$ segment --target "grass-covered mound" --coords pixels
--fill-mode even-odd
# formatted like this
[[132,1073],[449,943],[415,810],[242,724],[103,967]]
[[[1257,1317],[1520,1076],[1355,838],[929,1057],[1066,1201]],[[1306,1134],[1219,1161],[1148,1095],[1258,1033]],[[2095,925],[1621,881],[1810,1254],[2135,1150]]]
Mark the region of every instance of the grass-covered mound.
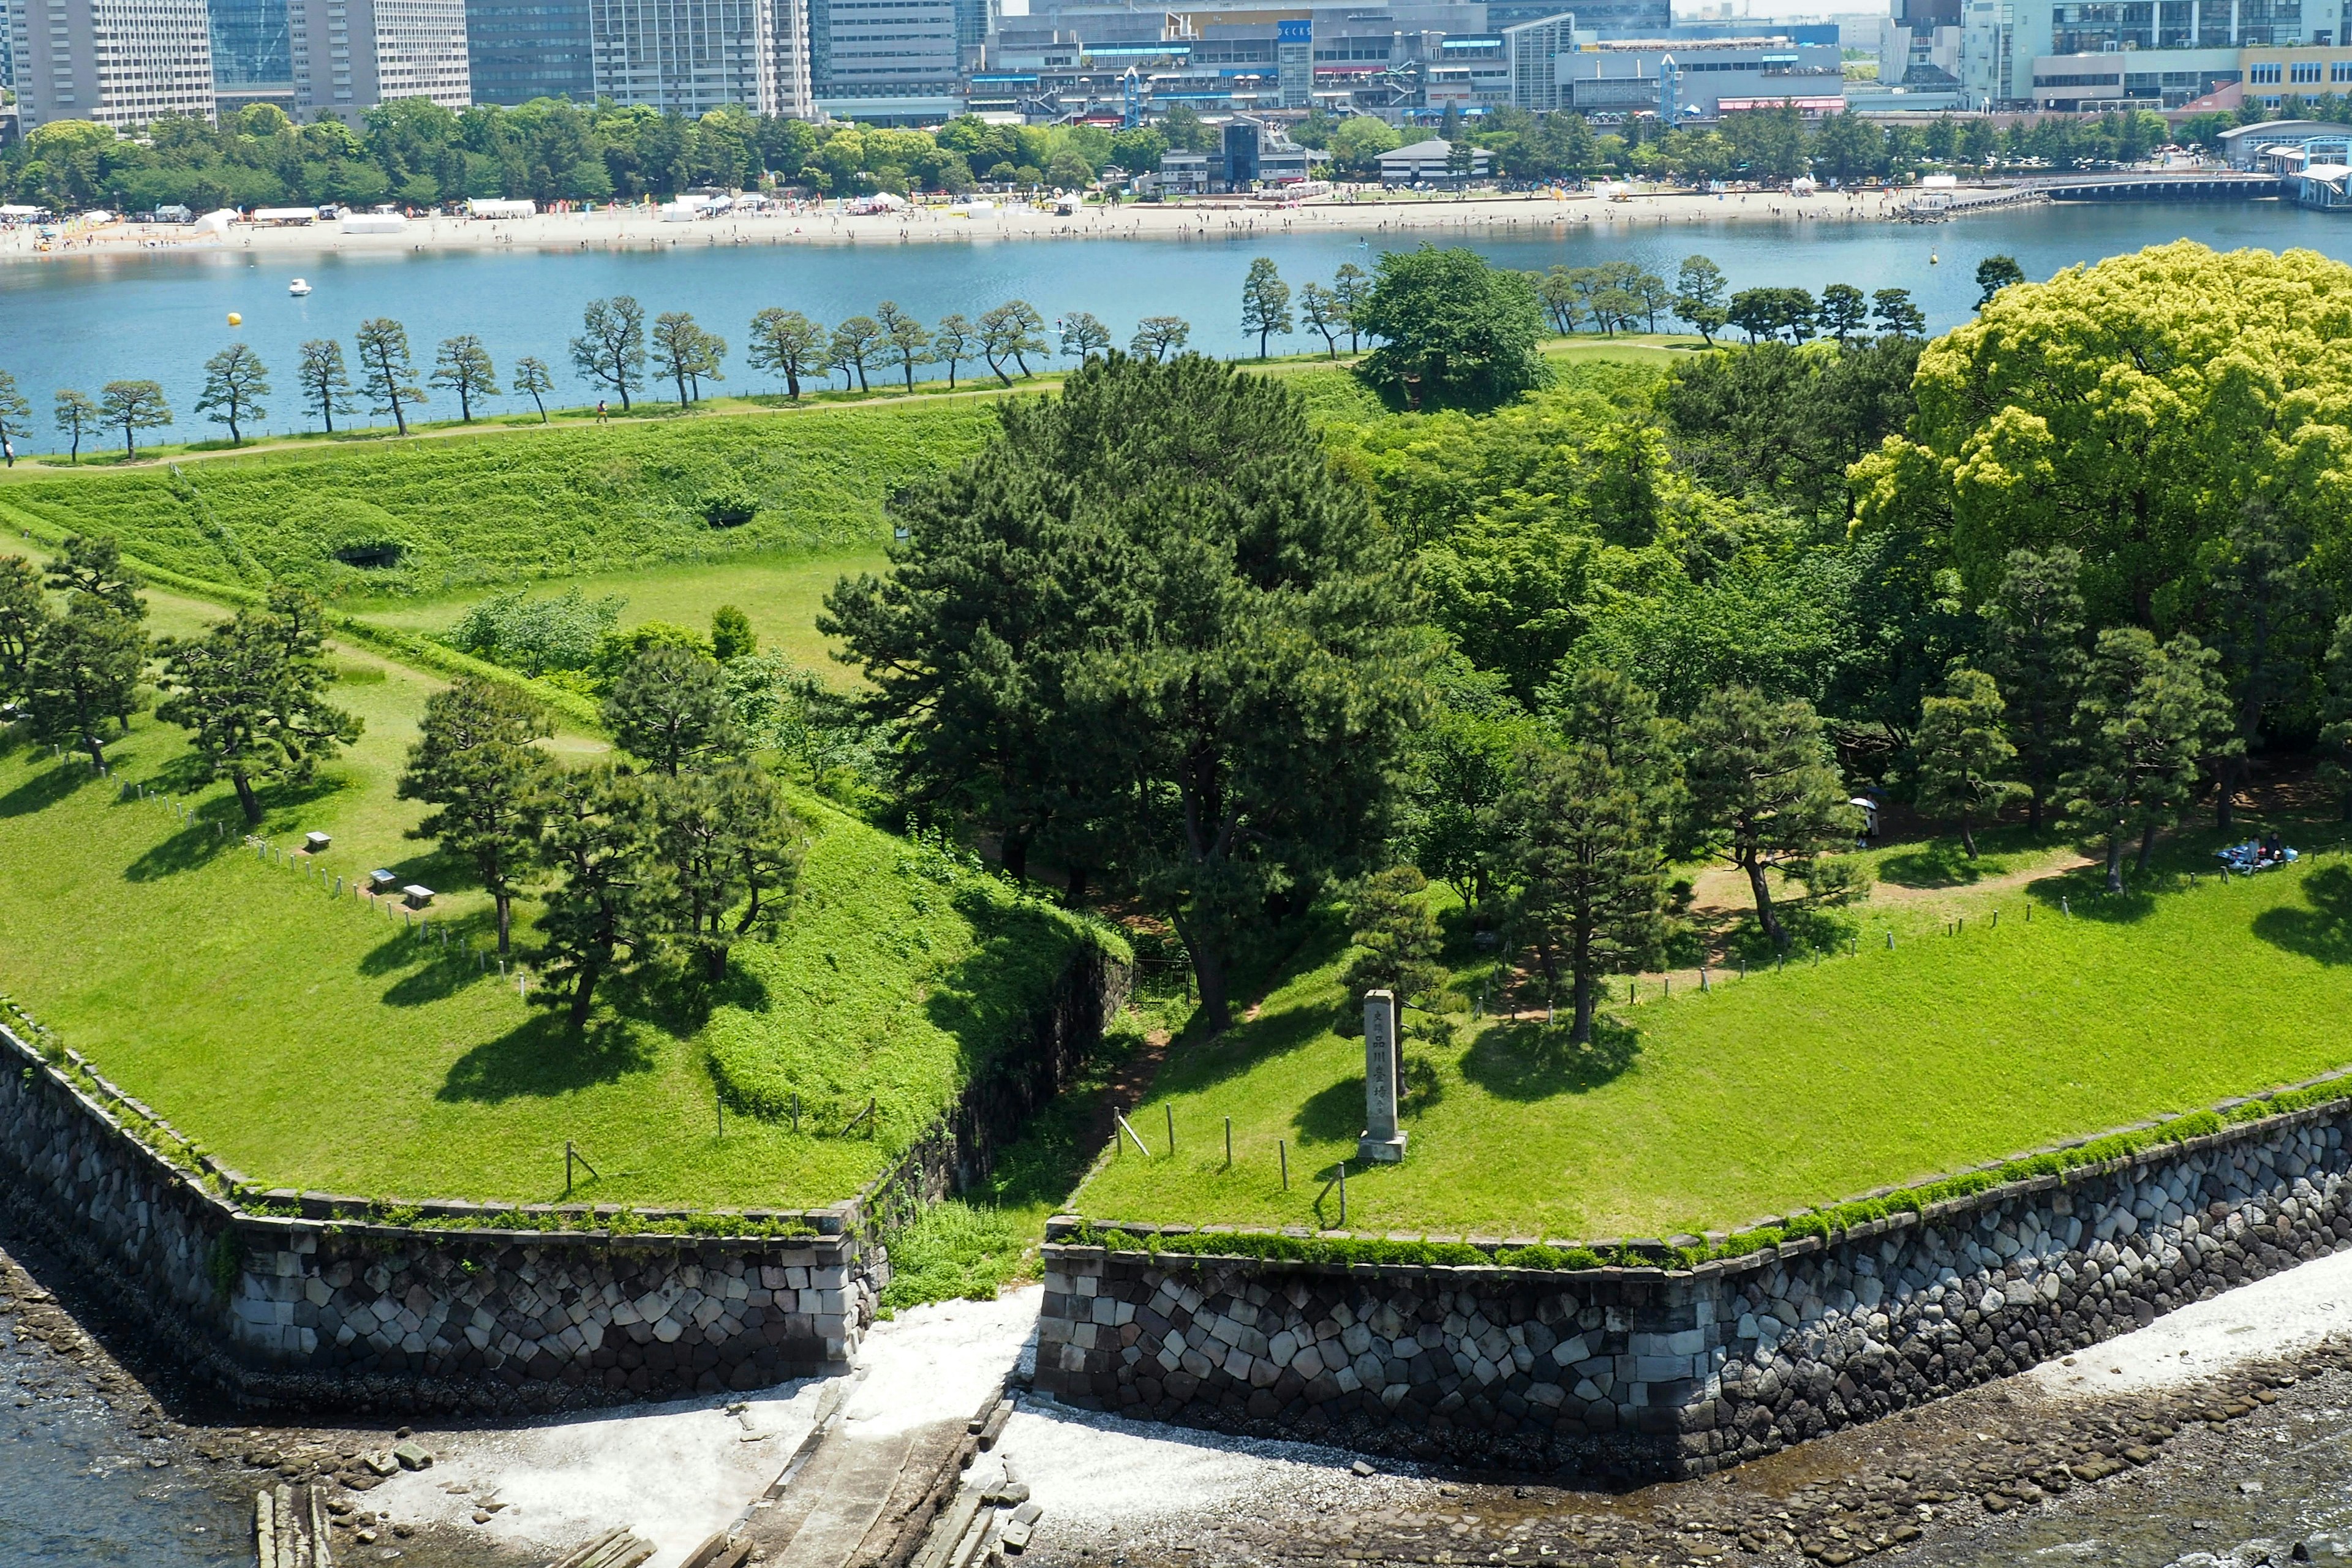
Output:
[[[977,1066],[1013,1043],[1087,931],[999,882],[810,802],[811,837],[799,904],[773,943],[739,946],[735,973],[717,995],[697,998],[667,986],[615,986],[582,1038],[472,957],[488,944],[488,906],[463,870],[403,836],[423,809],[391,792],[430,679],[362,652],[343,652],[337,700],[367,721],[361,742],[307,788],[267,791],[266,837],[289,847],[310,829],[331,833],[325,885],[240,848],[243,825],[225,784],[177,795],[194,810],[187,826],[157,804],[120,798],[122,784],[185,785],[182,732],[142,717],[112,750],[114,779],[92,781],[88,765],[18,740],[0,754],[0,989],[218,1158],[263,1184],[384,1196],[542,1201],[562,1197],[567,1140],[602,1173],[574,1193],[591,1201],[759,1207],[826,1203],[849,1195],[930,1123]],[[465,938],[446,951],[330,889],[380,866],[444,892],[436,909]],[[749,1111],[797,1090],[805,1097],[802,1130]],[[158,628],[192,627],[203,608],[154,594]],[[838,1136],[850,1105],[877,1100],[876,1135]],[[720,1083],[743,1085],[719,1133]],[[598,743],[575,734],[555,743],[576,754]]]
[[[1859,911],[1858,954],[1802,962],[1697,994],[1685,978],[1664,1002],[1654,979],[1637,1006],[1618,1005],[1599,1046],[1580,1052],[1535,1021],[1472,1021],[1465,1003],[1492,969],[1462,946],[1451,1043],[1408,1045],[1408,1159],[1398,1168],[1353,1162],[1362,1112],[1362,1042],[1339,1034],[1345,934],[1335,923],[1307,943],[1249,1022],[1221,1038],[1180,1043],[1150,1100],[1129,1116],[1154,1156],[1128,1146],[1098,1170],[1073,1204],[1091,1217],[1202,1224],[1336,1225],[1337,1195],[1322,1192],[1339,1158],[1349,1158],[1348,1227],[1595,1239],[1729,1229],[1760,1215],[1813,1205],[2310,1077],[2352,1059],[2336,1030],[2352,964],[2352,870],[2339,855],[2224,885],[2195,846],[2183,846],[2171,870],[2119,900],[2098,896],[2093,870],[1929,902],[1885,898]],[[1291,1184],[1279,1185],[1277,1140],[1288,1142]],[[1233,1119],[1234,1166],[1224,1169],[1223,1118]],[[1178,1152],[1163,1149],[1171,1108]]]
[[974,452],[996,424],[992,399],[918,399],[902,403],[367,443],[24,480],[0,490],[0,510],[22,512],[48,531],[113,534],[135,559],[194,579],[254,587],[282,579],[352,595],[426,592],[465,584],[575,574],[768,552],[873,548],[887,537],[882,504],[893,490]]

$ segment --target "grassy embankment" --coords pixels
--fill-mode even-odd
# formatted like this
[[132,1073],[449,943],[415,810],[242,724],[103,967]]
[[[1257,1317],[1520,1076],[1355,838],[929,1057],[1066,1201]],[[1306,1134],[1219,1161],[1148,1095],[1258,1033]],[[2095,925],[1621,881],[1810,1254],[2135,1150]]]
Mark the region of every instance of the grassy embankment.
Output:
[[[1348,1227],[1595,1239],[1729,1229],[1760,1215],[1818,1205],[2305,1078],[2343,1065],[2347,1052],[2323,1021],[2341,1009],[2352,952],[2352,872],[2341,856],[2226,885],[2211,874],[2211,834],[2189,832],[2129,895],[2109,900],[2068,849],[2008,846],[2016,871],[1958,889],[1945,857],[1906,845],[1880,856],[1887,882],[1851,916],[1858,952],[1729,979],[1719,969],[1703,995],[1686,973],[1665,1000],[1654,977],[1630,1007],[1620,979],[1600,1045],[1579,1051],[1537,1019],[1474,1019],[1470,1007],[1494,973],[1458,930],[1448,1039],[1408,1046],[1410,1155],[1402,1167],[1369,1168],[1350,1158],[1362,1121],[1362,1042],[1339,1035],[1345,932],[1331,925],[1308,941],[1270,987],[1254,1018],[1221,1038],[1180,1040],[1151,1099],[1131,1116],[1154,1157],[1126,1148],[1099,1166],[1073,1205],[1098,1218],[1268,1225],[1334,1224],[1337,1196],[1321,1191],[1340,1158],[1349,1158]],[[1287,1142],[1292,1183],[1279,1185],[1276,1141]],[[1224,1168],[1223,1121],[1233,1119],[1234,1165]],[[2296,842],[2341,828],[2288,826]],[[1177,1152],[1163,1148],[1172,1109]]]
[[[1074,924],[982,877],[807,802],[814,838],[801,903],[775,944],[740,948],[736,979],[709,996],[616,987],[584,1040],[572,1040],[473,956],[488,944],[488,907],[467,871],[404,836],[423,812],[392,788],[434,676],[345,641],[338,699],[366,721],[366,734],[310,787],[265,790],[267,837],[331,832],[328,878],[383,867],[445,891],[436,913],[463,942],[446,955],[383,916],[236,848],[244,827],[225,788],[190,780],[181,731],[141,718],[106,783],[23,742],[0,758],[0,908],[10,911],[0,980],[27,1009],[221,1158],[259,1181],[382,1195],[544,1199],[561,1194],[567,1139],[603,1172],[577,1195],[612,1201],[745,1205],[820,1203],[847,1194],[927,1123],[979,1061],[1005,1044],[1082,935]],[[116,533],[136,559],[234,595],[283,577],[316,584],[403,630],[507,580],[565,577],[572,564],[631,565],[632,616],[705,621],[717,602],[740,602],[772,643],[824,667],[813,605],[841,558],[796,552],[848,547],[874,561],[887,490],[973,448],[988,426],[985,405],[940,402],[775,418],[705,420],[243,458],[188,468],[62,476],[0,489],[6,521],[41,544],[75,530]],[[710,487],[731,476],[754,487],[759,513],[741,527],[717,531],[698,510]],[[220,609],[190,593],[151,589],[154,631],[193,632]],[[397,568],[351,568],[333,551],[372,534],[403,547]],[[116,794],[122,784],[161,784],[194,809],[193,826]],[[835,1135],[869,1097],[877,1101],[877,1137]],[[551,743],[576,756],[604,744],[575,723]],[[803,1123],[741,1113],[799,1097]],[[736,1110],[719,1137],[716,1090],[724,1081]]]

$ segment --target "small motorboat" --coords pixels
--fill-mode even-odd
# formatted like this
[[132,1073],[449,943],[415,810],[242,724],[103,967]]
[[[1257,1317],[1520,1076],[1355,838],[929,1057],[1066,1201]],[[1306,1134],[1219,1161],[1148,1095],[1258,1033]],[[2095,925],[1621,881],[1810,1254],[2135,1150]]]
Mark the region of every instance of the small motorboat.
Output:
[[310,295],[312,291],[312,287],[303,279],[298,278],[290,281],[289,288],[289,294],[295,297],[302,297]]

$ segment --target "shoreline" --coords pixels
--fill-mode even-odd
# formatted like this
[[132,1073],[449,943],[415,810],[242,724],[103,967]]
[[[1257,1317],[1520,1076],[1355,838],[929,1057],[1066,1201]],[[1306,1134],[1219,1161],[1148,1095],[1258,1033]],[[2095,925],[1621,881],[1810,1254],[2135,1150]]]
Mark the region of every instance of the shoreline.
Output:
[[43,244],[32,229],[0,230],[0,260],[40,262],[99,257],[235,255],[287,258],[481,250],[529,250],[542,254],[685,250],[794,245],[916,245],[1092,239],[1205,241],[1278,235],[1525,235],[1578,230],[1618,232],[1726,221],[1786,224],[1900,222],[1897,190],[1792,195],[1781,192],[1645,194],[1607,198],[1587,192],[1423,201],[1313,201],[1295,207],[1234,204],[1129,205],[1062,216],[1037,208],[1002,206],[967,215],[960,209],[919,206],[898,214],[850,216],[824,212],[665,222],[645,208],[546,215],[526,219],[419,218],[398,235],[346,235],[334,221],[307,226],[243,230],[222,237],[189,235],[184,226],[121,222]]

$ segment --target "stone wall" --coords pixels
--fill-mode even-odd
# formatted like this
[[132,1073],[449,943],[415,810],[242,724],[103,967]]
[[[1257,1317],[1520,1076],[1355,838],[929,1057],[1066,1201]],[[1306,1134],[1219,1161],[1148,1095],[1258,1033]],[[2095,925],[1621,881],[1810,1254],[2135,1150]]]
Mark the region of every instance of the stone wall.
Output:
[[456,1201],[403,1206],[317,1192],[262,1191],[209,1159],[175,1163],[126,1130],[118,1115],[154,1124],[164,1148],[184,1143],[154,1111],[117,1090],[70,1052],[56,1064],[0,1027],[0,1205],[114,1289],[179,1363],[233,1398],[255,1405],[524,1410],[751,1387],[840,1367],[853,1356],[889,1276],[881,1230],[959,1180],[984,1173],[995,1150],[1089,1050],[1123,991],[1124,972],[1089,948],[1041,1007],[1028,1045],[985,1070],[938,1130],[851,1200],[815,1210],[728,1214],[741,1234],[705,1237],[713,1215],[583,1205],[522,1205],[513,1212],[551,1228],[500,1228],[493,1210]]
[[2148,1322],[2162,1312],[2352,1243],[2352,1187],[2347,1182],[2352,1106],[2340,1101],[1875,1220],[1824,1242],[1815,1237],[1689,1269],[1613,1268],[1574,1271],[1271,1262],[1145,1251],[1146,1226],[1118,1226],[1137,1248],[1073,1244],[1079,1221],[1062,1218],[1050,1228],[1036,1384],[1069,1403],[1260,1436],[1303,1436],[1374,1451],[1525,1471],[1641,1479],[1696,1476],[2030,1366]]

